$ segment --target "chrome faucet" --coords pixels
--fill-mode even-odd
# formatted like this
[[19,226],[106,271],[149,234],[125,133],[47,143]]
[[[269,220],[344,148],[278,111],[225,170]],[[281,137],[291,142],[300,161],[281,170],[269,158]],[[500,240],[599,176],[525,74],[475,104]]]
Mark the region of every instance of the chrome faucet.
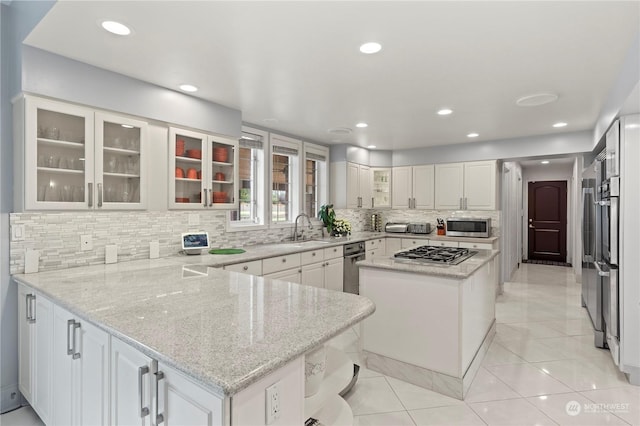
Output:
[[[309,225],[309,229],[313,229],[312,223],[309,216],[305,213],[299,213],[295,220],[294,227],[293,236],[292,240],[294,241],[298,241],[299,236],[298,235],[298,219],[301,217],[306,217]],[[302,236],[304,232],[304,230],[302,230],[300,234],[300,236]]]

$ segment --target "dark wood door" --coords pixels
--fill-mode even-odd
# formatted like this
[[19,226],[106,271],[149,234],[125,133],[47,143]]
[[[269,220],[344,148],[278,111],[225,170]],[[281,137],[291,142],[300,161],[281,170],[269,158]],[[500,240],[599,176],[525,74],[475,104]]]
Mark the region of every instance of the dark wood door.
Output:
[[545,260],[561,262],[566,262],[567,208],[567,181],[540,181],[528,183],[528,255],[530,260]]

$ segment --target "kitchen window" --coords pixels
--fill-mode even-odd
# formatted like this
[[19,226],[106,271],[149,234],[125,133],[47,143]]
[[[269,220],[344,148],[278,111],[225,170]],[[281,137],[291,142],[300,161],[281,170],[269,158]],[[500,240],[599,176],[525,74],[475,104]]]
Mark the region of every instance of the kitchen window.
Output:
[[271,172],[271,194],[270,198],[271,206],[271,224],[290,224],[296,217],[300,209],[300,154],[301,142],[294,139],[278,135],[270,134],[271,160],[270,168]]
[[327,165],[329,157],[329,151],[327,147],[320,146],[304,142],[304,146],[303,195],[304,203],[303,210],[311,219],[317,216],[319,207],[327,203],[327,194],[328,182]]
[[265,153],[267,133],[256,129],[243,127],[242,135],[239,141],[239,179],[238,208],[230,212],[227,230],[244,230],[265,227],[265,180]]

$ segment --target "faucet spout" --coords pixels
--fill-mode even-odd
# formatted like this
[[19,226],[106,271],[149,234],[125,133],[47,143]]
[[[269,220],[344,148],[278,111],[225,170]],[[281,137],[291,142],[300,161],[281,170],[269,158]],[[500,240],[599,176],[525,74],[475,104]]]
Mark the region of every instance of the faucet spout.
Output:
[[[313,229],[312,223],[310,217],[305,213],[300,213],[296,218],[294,223],[294,227],[292,241],[297,241],[299,237],[298,232],[298,219],[301,217],[306,218],[308,222],[308,227],[309,229]],[[301,235],[303,232],[305,231],[301,231]]]

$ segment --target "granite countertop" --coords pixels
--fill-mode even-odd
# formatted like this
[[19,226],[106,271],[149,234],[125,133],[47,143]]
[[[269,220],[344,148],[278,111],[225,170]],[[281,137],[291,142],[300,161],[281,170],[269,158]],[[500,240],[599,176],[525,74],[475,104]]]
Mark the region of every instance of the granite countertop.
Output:
[[373,268],[413,273],[425,275],[431,275],[457,279],[464,279],[470,276],[478,269],[498,255],[500,250],[474,250],[478,253],[457,265],[446,265],[422,263],[418,261],[408,260],[397,260],[391,256],[374,258],[357,262],[358,266],[366,268]]
[[178,369],[217,394],[230,396],[338,334],[373,313],[376,306],[365,297],[215,269],[202,265],[183,265],[180,258],[164,258],[12,276],[15,280],[28,286],[79,317],[92,323],[135,347],[152,358]]

